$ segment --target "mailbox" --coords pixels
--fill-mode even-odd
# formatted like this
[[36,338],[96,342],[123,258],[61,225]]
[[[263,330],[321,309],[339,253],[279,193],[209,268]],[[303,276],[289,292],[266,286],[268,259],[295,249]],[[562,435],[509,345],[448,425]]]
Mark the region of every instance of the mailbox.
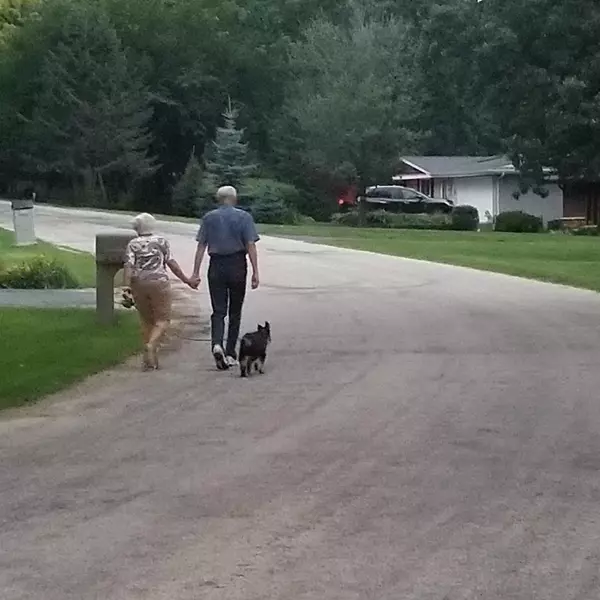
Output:
[[113,233],[96,234],[96,310],[99,321],[103,324],[111,324],[115,319],[114,300],[114,279],[119,270],[123,269],[126,248],[130,240],[136,237],[134,233],[117,232]]
[[17,246],[21,246],[32,245],[36,243],[34,223],[34,202],[32,197],[25,199],[19,199],[13,200],[11,204],[13,216],[13,225],[15,233],[15,242]]

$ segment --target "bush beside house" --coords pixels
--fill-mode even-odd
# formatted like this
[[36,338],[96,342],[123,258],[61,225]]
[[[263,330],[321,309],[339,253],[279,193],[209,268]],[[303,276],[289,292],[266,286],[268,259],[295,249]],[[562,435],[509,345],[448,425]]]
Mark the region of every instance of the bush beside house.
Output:
[[476,207],[468,205],[459,205],[454,208],[451,214],[451,229],[458,231],[477,231],[479,227],[479,213]]
[[499,232],[522,233],[539,233],[544,231],[544,225],[541,218],[521,211],[510,211],[501,213],[496,217],[494,229]]

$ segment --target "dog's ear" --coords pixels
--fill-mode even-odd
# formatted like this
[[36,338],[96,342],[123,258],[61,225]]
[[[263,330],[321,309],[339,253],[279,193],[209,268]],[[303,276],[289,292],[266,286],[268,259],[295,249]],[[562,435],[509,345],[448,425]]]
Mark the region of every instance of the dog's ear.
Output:
[[268,330],[269,332],[270,330],[270,325],[269,321],[265,321],[264,329]]
[[257,326],[257,331],[262,331],[263,329],[263,328],[259,323]]

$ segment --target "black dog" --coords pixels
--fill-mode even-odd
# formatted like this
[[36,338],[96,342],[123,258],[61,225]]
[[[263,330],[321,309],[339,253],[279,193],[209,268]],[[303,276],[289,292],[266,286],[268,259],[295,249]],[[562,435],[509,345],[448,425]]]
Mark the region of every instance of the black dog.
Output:
[[267,348],[271,340],[271,332],[269,322],[265,322],[264,326],[258,325],[257,331],[245,334],[242,338],[240,342],[239,360],[241,377],[248,377],[252,372],[253,368],[260,373],[264,373],[264,367],[266,359]]

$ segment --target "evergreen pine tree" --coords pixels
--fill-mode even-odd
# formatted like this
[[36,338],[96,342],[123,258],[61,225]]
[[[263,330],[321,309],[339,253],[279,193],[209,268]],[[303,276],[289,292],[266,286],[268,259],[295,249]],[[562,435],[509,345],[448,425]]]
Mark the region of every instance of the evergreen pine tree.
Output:
[[192,151],[187,165],[183,174],[173,190],[172,203],[174,213],[181,216],[191,217],[195,217],[199,215],[201,206],[203,185],[203,173],[202,168],[197,159]]
[[207,170],[210,187],[216,188],[223,185],[231,185],[239,189],[243,180],[251,175],[256,167],[248,163],[248,145],[242,141],[244,131],[237,128],[237,120],[238,114],[229,101],[227,109],[223,114],[224,126],[217,128],[215,139],[212,144],[210,159],[207,162]]

